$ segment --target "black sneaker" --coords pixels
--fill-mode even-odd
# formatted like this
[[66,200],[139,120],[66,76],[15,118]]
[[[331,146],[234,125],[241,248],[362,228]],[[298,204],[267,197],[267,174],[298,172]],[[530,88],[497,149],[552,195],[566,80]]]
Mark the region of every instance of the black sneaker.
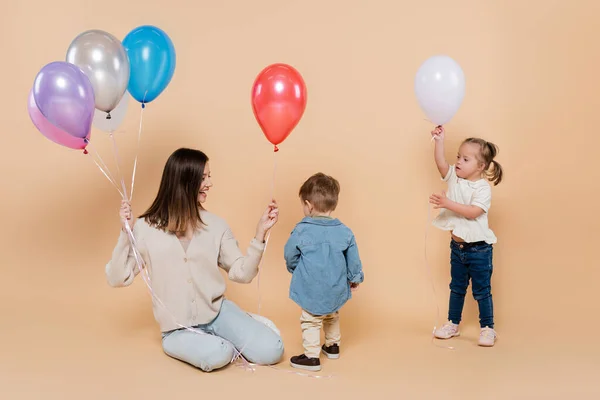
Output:
[[330,359],[338,359],[340,356],[339,351],[340,353],[340,349],[338,344],[334,344],[330,346],[323,345],[322,348],[322,352]]
[[320,371],[321,367],[319,358],[310,358],[303,354],[301,355],[292,357],[290,361],[292,367],[305,370],[312,371]]

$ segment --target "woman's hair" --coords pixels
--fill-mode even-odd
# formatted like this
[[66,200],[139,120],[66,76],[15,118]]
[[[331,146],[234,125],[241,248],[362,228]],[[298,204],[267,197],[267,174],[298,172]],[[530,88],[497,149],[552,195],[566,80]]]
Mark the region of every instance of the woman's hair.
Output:
[[180,148],[171,154],[164,167],[159,189],[155,199],[147,211],[141,215],[151,226],[171,233],[184,232],[191,226],[195,229],[203,224],[200,214],[202,207],[198,202],[198,198],[208,157],[202,151],[185,148]]
[[335,210],[337,206],[339,193],[340,193],[340,186],[337,180],[330,176],[321,173],[317,173],[304,182],[299,191],[299,195],[303,202],[308,200],[318,212],[327,212]]
[[463,143],[470,143],[480,145],[480,150],[478,160],[484,164],[484,172],[486,175],[487,179],[494,183],[494,186],[499,184],[502,180],[503,172],[501,165],[496,161],[494,159],[498,153],[498,147],[492,143],[480,138],[468,138],[463,141]]

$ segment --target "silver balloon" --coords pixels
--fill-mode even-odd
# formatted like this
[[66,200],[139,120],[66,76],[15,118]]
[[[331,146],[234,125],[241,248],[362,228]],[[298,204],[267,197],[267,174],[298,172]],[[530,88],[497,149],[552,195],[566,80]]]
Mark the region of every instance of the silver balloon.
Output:
[[117,107],[127,88],[129,80],[130,68],[128,56],[120,40],[109,33],[99,30],[89,30],[78,35],[72,42],[67,52],[66,61],[79,67],[91,81],[94,91],[96,109],[109,113]]

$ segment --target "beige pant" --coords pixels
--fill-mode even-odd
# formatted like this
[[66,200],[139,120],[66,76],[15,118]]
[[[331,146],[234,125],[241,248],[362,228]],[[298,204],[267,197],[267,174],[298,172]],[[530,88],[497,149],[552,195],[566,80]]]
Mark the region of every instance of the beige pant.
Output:
[[303,311],[300,319],[302,331],[303,345],[305,351],[305,355],[310,358],[319,358],[321,350],[320,342],[321,328],[323,328],[325,335],[325,342],[326,346],[330,346],[334,344],[340,344],[341,338],[339,316],[339,312],[321,316],[316,316],[304,310]]

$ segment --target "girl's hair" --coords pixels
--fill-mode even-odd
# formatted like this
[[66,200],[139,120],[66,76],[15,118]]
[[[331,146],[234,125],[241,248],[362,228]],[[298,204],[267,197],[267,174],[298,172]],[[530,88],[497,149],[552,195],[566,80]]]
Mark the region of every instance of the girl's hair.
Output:
[[147,211],[141,215],[151,226],[171,233],[184,232],[190,227],[197,228],[203,224],[200,214],[202,207],[198,200],[206,164],[209,159],[202,151],[186,148],[180,148],[171,154],[166,163],[163,172],[158,192],[154,201]]
[[[499,184],[502,180],[503,176],[503,171],[501,166],[498,162],[494,160],[499,151],[497,145],[480,138],[468,138],[463,141],[463,143],[472,143],[480,146],[479,159],[484,165],[484,172],[486,175],[487,179],[493,182],[494,186]],[[493,167],[491,171],[489,167]]]

